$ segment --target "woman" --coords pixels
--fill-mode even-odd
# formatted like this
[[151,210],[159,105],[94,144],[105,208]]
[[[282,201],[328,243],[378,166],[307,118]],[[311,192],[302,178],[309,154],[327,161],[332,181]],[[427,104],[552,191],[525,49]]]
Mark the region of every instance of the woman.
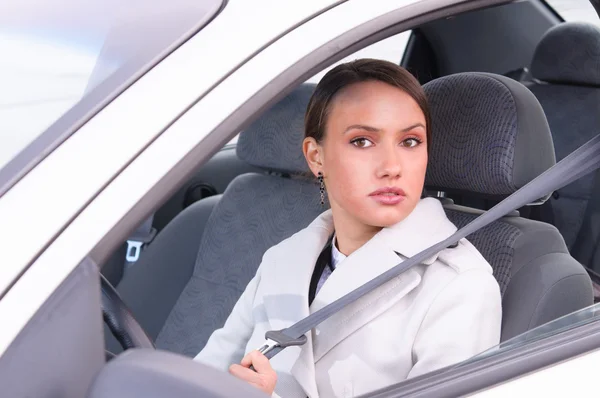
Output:
[[500,290],[490,266],[473,246],[465,240],[418,265],[335,314],[308,334],[308,342],[301,347],[289,347],[270,361],[253,349],[263,345],[265,331],[285,328],[415,254],[451,235],[457,229],[446,217],[441,204],[434,198],[421,199],[428,158],[430,116],[426,98],[421,86],[407,71],[393,63],[364,59],[337,66],[325,75],[316,88],[306,111],[303,151],[311,171],[320,180],[322,201],[326,192],[331,207],[306,228],[267,251],[254,279],[248,285],[222,329],[216,330],[196,359],[223,369],[268,393],[285,397],[343,397],[359,395],[466,359],[499,343],[501,319]]

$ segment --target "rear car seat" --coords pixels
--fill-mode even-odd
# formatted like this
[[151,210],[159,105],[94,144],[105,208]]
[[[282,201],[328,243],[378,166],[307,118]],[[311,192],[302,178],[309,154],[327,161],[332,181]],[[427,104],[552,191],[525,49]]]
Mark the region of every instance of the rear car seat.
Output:
[[[552,133],[557,161],[561,160],[584,143],[600,133],[600,28],[592,24],[568,22],[560,24],[552,28],[543,36],[534,53],[530,69],[531,81],[525,83],[539,100],[546,114]],[[557,191],[550,200],[553,222],[563,236],[573,257],[587,267],[600,273],[600,171],[585,177]]]

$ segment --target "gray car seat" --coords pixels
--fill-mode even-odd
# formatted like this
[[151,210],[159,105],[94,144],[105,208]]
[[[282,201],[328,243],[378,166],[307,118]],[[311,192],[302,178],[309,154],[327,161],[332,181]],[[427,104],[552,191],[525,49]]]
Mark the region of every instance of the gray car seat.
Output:
[[[185,209],[158,235],[139,261],[124,277],[119,287],[122,297],[159,348],[193,356],[199,352],[214,329],[222,326],[233,306],[260,263],[262,255],[268,248],[306,226],[322,211],[317,184],[298,175],[308,170],[301,151],[303,116],[313,85],[302,85],[268,111],[240,135],[237,150],[239,158],[266,171],[262,174],[253,173],[241,175],[233,181],[222,196],[204,199]],[[469,74],[460,77],[443,78],[429,85],[428,94],[446,100],[434,102],[434,143],[432,162],[442,162],[427,178],[443,187],[459,186],[457,177],[471,166],[478,170],[471,185],[486,190],[499,184],[502,194],[524,183],[553,161],[550,138],[540,110],[532,115],[529,108],[518,104],[535,102],[534,96],[512,97],[510,90],[499,83],[493,83],[491,88],[481,82],[496,82],[493,77]],[[510,336],[551,318],[591,303],[591,288],[584,270],[569,257],[561,237],[552,226],[518,219],[498,222],[480,233],[476,243],[492,264],[503,287],[505,308],[505,335]],[[510,137],[498,158],[477,156],[479,152],[498,142],[486,140],[485,134],[488,124],[495,124],[496,139],[502,142]],[[453,158],[460,152],[447,151],[453,162],[439,155],[445,146],[454,146],[462,139],[458,135],[461,122],[468,133],[468,144],[460,154],[461,160]],[[538,162],[523,162],[524,153],[534,145],[537,149],[544,138],[548,143]],[[463,113],[454,119],[450,105],[463,97],[462,86],[471,91],[469,107],[455,109]],[[451,209],[458,223],[471,216],[471,211]],[[547,235],[546,243],[532,238],[539,230]],[[108,349],[118,351],[115,342],[109,338]],[[501,90],[503,102],[499,104],[494,100]],[[441,136],[453,132],[456,141]],[[451,130],[441,130],[445,125],[457,127]],[[507,153],[520,154],[512,159]],[[441,168],[449,173],[436,173]],[[445,106],[445,113],[437,110]],[[503,169],[505,160],[510,163]]]
[[[499,197],[508,196],[554,164],[554,152],[550,131],[543,111],[535,97],[525,86],[507,77],[482,73],[464,73],[437,79],[425,85],[432,112],[432,142],[426,186],[430,191],[451,192],[470,196]],[[492,266],[503,296],[503,313],[502,339],[505,340],[546,322],[594,303],[591,282],[584,268],[570,256],[564,240],[556,228],[549,224],[509,215],[468,237]],[[447,217],[460,229],[483,211],[455,205],[446,205]]]
[[[300,146],[303,132],[303,116],[314,85],[303,85],[274,106],[271,110],[242,133],[237,144],[238,157],[250,164],[262,168],[265,172],[243,174],[234,179],[223,194],[201,200],[189,206],[176,217],[160,232],[135,265],[126,273],[118,287],[119,292],[139,322],[159,348],[193,356],[203,347],[213,330],[222,325],[245,287],[254,275],[264,252],[269,248],[306,226],[324,210],[320,203],[319,188],[316,181],[289,176],[300,170],[307,170]],[[113,352],[120,351],[117,341],[109,336],[106,347]]]
[[[592,24],[568,22],[560,24],[550,29],[543,37],[535,50],[531,66],[531,75],[534,81],[525,83],[537,97],[546,113],[554,141],[557,160],[561,160],[575,149],[600,133],[600,28]],[[600,173],[587,176],[557,191],[550,200],[553,216],[553,223],[563,235],[572,255],[583,264],[600,273]]]

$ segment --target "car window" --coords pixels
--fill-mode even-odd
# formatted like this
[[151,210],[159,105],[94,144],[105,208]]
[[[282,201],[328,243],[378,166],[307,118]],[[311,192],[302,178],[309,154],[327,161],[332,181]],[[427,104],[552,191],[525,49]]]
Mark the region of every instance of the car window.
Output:
[[566,21],[583,21],[592,23],[600,26],[600,22],[594,9],[589,0],[547,0],[547,3]]
[[[324,69],[307,80],[306,82],[309,83],[317,84],[320,80],[329,70],[342,63],[361,58],[372,58],[381,59],[400,64],[412,31],[406,31],[375,43],[361,50],[355,52],[349,56],[339,61]],[[239,135],[236,135],[227,145],[231,145],[236,143]]]
[[520,348],[534,342],[554,336],[596,321],[600,320],[600,303],[598,303],[574,312],[537,327],[503,342],[496,346],[457,365],[462,366],[504,352]]
[[[63,134],[89,112],[147,66],[154,59],[201,21],[206,15],[219,8],[220,0],[198,2],[191,0],[177,0],[147,3],[140,0],[121,2],[114,0],[94,0],[82,2],[74,0],[25,0],[2,2],[0,6],[0,89],[0,171],[23,150],[61,119],[59,134]],[[155,28],[160,22],[160,30]],[[0,187],[3,182],[0,174]]]
[[375,43],[363,49],[356,52],[325,69],[310,78],[307,82],[317,84],[323,76],[331,69],[340,64],[343,63],[362,58],[372,58],[381,59],[400,64],[401,60],[406,48],[411,32],[412,31],[406,31]]

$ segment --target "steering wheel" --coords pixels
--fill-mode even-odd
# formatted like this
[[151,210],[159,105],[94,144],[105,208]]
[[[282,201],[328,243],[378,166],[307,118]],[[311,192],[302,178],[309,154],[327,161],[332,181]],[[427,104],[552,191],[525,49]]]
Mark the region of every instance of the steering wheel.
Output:
[[[155,348],[152,341],[140,325],[135,319],[115,289],[105,277],[101,275],[101,291],[102,295],[101,299],[103,318],[113,335],[125,350],[133,348]],[[114,356],[111,352],[107,352],[107,358]]]

